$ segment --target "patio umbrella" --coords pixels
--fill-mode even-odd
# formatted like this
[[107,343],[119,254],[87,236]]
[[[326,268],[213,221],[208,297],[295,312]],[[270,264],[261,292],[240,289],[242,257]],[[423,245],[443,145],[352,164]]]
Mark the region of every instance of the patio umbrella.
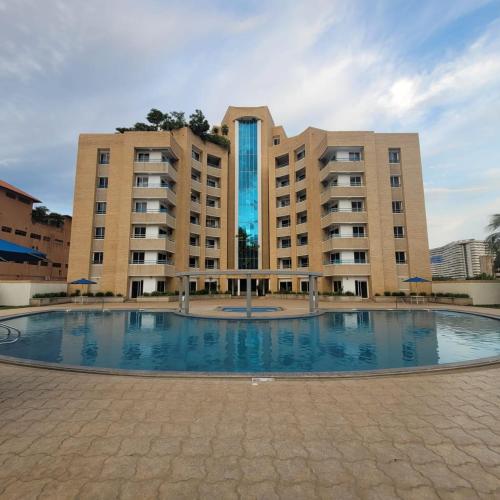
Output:
[[416,283],[416,284],[417,296],[418,294],[418,283],[422,283],[429,282],[431,281],[417,276],[413,277],[411,277],[403,281],[405,282],[412,283]]
[[4,240],[0,239],[0,260],[10,262],[37,262],[42,260],[46,260],[46,254],[43,253],[35,249],[23,246]]

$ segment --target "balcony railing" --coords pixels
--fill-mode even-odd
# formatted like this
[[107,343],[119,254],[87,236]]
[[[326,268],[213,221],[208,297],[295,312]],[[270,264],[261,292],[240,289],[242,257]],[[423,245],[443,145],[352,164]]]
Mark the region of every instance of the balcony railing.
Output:
[[340,259],[338,260],[326,260],[324,261],[324,265],[338,265],[357,264],[369,264],[369,263],[368,259],[364,260],[354,259]]
[[366,233],[362,235],[353,235],[355,234],[349,235],[332,235],[327,237],[322,240],[324,241],[328,241],[334,239],[353,238],[359,238],[357,239],[367,238],[367,234]]
[[336,207],[332,208],[328,209],[330,210],[325,211],[324,216],[325,216],[331,213],[344,212],[363,212],[365,211],[364,208],[356,209],[358,208],[339,208]]
[[135,265],[148,265],[153,264],[170,265],[174,265],[174,261],[172,260],[159,260],[161,259],[152,260],[148,259],[148,260],[143,259],[137,260],[131,259],[129,263]]

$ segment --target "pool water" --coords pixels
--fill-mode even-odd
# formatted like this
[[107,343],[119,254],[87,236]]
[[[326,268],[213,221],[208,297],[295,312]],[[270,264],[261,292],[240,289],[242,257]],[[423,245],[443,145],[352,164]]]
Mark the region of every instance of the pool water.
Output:
[[375,311],[333,312],[309,318],[256,320],[186,318],[170,312],[117,311],[55,311],[14,318],[3,322],[19,329],[22,333],[20,340],[13,344],[0,345],[0,355],[45,362],[86,367],[160,371],[280,373],[287,372],[336,372],[424,366],[471,360],[500,355],[500,321],[475,315],[444,311]]

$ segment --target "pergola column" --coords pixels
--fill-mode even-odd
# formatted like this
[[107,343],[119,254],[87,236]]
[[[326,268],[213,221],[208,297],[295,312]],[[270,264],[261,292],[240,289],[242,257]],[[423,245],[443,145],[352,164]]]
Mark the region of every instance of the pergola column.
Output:
[[251,317],[251,275],[247,273],[246,280],[246,317],[249,318]]
[[189,275],[187,275],[183,277],[184,283],[184,308],[183,312],[186,314],[189,314],[189,299],[190,291],[189,286],[190,284],[189,279]]
[[313,275],[309,275],[309,312],[311,313],[315,312],[314,290],[315,279]]

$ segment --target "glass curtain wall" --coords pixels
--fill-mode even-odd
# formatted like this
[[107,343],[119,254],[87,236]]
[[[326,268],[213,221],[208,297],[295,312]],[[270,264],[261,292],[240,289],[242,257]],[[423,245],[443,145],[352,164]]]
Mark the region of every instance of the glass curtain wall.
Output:
[[238,269],[258,269],[258,263],[259,234],[258,177],[258,160],[257,119],[238,120],[239,136],[238,158],[239,162],[238,173]]

